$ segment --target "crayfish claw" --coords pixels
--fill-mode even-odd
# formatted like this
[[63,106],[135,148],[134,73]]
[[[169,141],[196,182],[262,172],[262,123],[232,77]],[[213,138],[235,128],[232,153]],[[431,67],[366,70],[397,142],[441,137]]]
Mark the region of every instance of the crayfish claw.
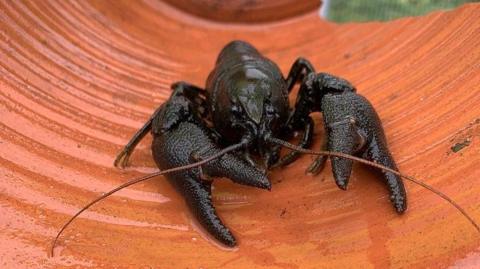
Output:
[[[403,213],[407,208],[407,204],[406,193],[402,180],[399,176],[387,171],[382,170],[382,173],[388,188],[391,194],[390,199],[398,214],[399,213]],[[374,140],[370,144],[368,148],[363,155],[366,159],[373,161],[377,163],[395,170],[398,170],[396,165],[384,142]]]
[[332,168],[335,181],[338,187],[343,190],[346,190],[352,170],[353,161],[344,159],[337,157],[332,157],[331,161],[332,165]]
[[204,170],[210,175],[216,177],[224,177],[229,178],[232,182],[243,185],[255,187],[263,189],[271,190],[271,184],[267,177],[266,173],[262,170],[252,165],[243,159],[240,158],[233,154],[228,153],[220,158],[209,163],[204,166]]
[[[322,108],[327,136],[327,148],[329,151],[345,153],[351,155],[356,155],[397,171],[396,165],[388,149],[382,125],[378,116],[370,102],[364,97],[352,91],[349,92],[325,94],[322,99]],[[390,192],[392,204],[398,213],[403,213],[407,207],[407,202],[405,189],[402,181],[400,177],[388,171],[382,171],[385,182]],[[336,157],[331,157],[332,167],[335,180],[338,186],[342,189],[346,189],[352,169],[352,160]]]
[[[351,155],[356,154],[355,149],[359,148],[358,141],[358,132],[356,124],[351,119],[351,115],[342,115],[336,112],[332,113],[328,102],[328,95],[324,97],[327,101],[325,102],[324,115],[325,126],[327,127],[327,147],[329,151],[345,153]],[[332,171],[337,185],[341,190],[346,190],[352,170],[353,164],[353,160],[337,157],[331,157]],[[336,99],[343,95],[335,95]],[[352,113],[354,111],[350,111],[347,113]],[[345,108],[343,109],[347,110],[350,108]]]
[[206,229],[208,233],[216,238],[220,242],[229,247],[234,247],[236,244],[236,239],[227,227],[223,223],[221,219],[217,216],[216,211],[213,205],[211,195],[211,182],[200,182],[194,178],[186,177],[183,183],[183,195],[188,206],[198,222]]

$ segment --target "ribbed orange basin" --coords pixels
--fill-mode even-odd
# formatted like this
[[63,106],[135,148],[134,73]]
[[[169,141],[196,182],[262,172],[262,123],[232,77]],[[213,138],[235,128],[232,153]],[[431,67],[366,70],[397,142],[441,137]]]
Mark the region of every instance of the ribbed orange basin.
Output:
[[[170,95],[169,84],[182,79],[202,87],[219,51],[230,39],[248,40],[277,63],[285,74],[298,56],[310,58],[317,69],[347,78],[373,103],[382,119],[391,150],[402,172],[418,177],[451,197],[480,223],[480,4],[472,4],[447,12],[437,12],[423,17],[407,18],[390,22],[339,25],[321,20],[316,10],[298,12],[280,21],[247,24],[221,23],[190,15],[159,0],[112,1],[0,1],[0,243],[0,268],[60,268],[64,267],[147,268],[478,268],[480,264],[480,235],[454,208],[429,191],[408,182],[409,208],[406,214],[397,216],[388,200],[388,193],[378,174],[368,167],[355,165],[348,192],[339,190],[334,183],[329,165],[318,177],[303,174],[313,157],[305,156],[293,164],[270,174],[274,189],[270,192],[235,185],[227,180],[215,181],[214,200],[219,214],[238,238],[239,248],[227,250],[208,240],[192,221],[182,197],[161,177],[125,190],[93,207],[73,223],[60,239],[53,258],[46,256],[53,238],[64,222],[85,204],[102,193],[132,178],[157,170],[151,157],[149,137],[141,143],[131,159],[131,167],[123,171],[112,166],[116,154],[150,115]],[[319,149],[323,134],[320,115],[316,115],[315,149]],[[264,8],[274,1],[261,1]]]

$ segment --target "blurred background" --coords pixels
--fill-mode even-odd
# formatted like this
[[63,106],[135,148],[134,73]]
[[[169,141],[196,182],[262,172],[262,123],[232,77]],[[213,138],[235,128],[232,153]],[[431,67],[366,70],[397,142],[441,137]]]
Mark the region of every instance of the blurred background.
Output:
[[377,21],[385,21],[407,16],[418,16],[437,10],[443,10],[452,9],[466,3],[478,3],[480,0],[395,0],[323,0],[323,4],[321,10],[321,16],[331,21],[338,22],[354,22]]

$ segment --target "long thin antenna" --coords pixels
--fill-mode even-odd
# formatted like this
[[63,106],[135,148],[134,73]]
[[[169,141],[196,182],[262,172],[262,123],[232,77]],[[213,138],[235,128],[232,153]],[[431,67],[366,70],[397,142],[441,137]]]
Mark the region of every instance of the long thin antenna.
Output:
[[93,200],[85,206],[74,215],[65,223],[56,236],[52,244],[50,254],[52,258],[54,255],[54,249],[58,240],[58,239],[65,229],[71,224],[73,220],[86,210],[96,203],[119,191],[120,190],[135,184],[152,178],[157,176],[179,171],[184,170],[191,169],[202,165],[215,159],[220,157],[225,154],[238,149],[242,147],[246,143],[240,143],[227,147],[219,152],[203,160],[194,163],[157,172],[138,178],[134,179],[122,184],[119,186],[100,196]]
[[463,208],[450,198],[442,192],[411,176],[406,175],[399,172],[383,165],[360,158],[346,154],[338,152],[322,151],[315,151],[299,147],[288,142],[280,139],[270,137],[268,140],[273,143],[286,147],[292,150],[307,154],[316,155],[321,155],[338,157],[348,159],[355,161],[387,171],[406,179],[416,184],[421,186],[430,191],[436,194],[448,202],[456,208],[464,217],[468,219],[470,223],[474,226],[476,230],[480,233],[480,227],[473,218],[469,216]]

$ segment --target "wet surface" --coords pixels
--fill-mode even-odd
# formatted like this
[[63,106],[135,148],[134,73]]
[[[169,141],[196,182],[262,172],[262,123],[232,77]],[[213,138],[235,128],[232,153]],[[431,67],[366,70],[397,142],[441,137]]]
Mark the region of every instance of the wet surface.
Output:
[[[219,214],[239,240],[238,249],[227,250],[213,243],[193,222],[182,199],[162,177],[126,189],[95,206],[76,220],[60,239],[54,259],[46,256],[57,231],[72,214],[92,199],[127,180],[156,170],[150,151],[151,137],[144,140],[132,156],[130,169],[120,170],[112,166],[115,155],[162,101],[168,97],[170,83],[183,79],[202,87],[220,49],[231,39],[246,39],[277,63],[285,75],[298,55],[310,59],[317,69],[347,78],[372,102],[381,118],[392,153],[401,171],[419,178],[441,190],[462,205],[476,220],[480,221],[479,117],[480,85],[480,6],[473,4],[452,11],[382,23],[336,25],[321,21],[315,11],[282,21],[264,24],[229,25],[193,17],[159,1],[50,1],[0,1],[0,243],[0,264],[3,268],[126,267],[185,268],[317,268],[322,267],[393,268],[410,267],[455,268],[478,265],[480,237],[464,218],[450,206],[428,191],[406,182],[410,205],[406,213],[400,217],[392,209],[380,176],[362,165],[355,165],[348,191],[339,190],[334,183],[329,165],[316,177],[304,175],[312,157],[306,156],[282,170],[275,170],[269,176],[273,184],[271,192],[236,185],[225,180],[214,182],[213,199]],[[315,149],[319,149],[323,134],[320,118],[316,115]],[[451,146],[471,138],[470,144],[456,154],[451,154]]]

